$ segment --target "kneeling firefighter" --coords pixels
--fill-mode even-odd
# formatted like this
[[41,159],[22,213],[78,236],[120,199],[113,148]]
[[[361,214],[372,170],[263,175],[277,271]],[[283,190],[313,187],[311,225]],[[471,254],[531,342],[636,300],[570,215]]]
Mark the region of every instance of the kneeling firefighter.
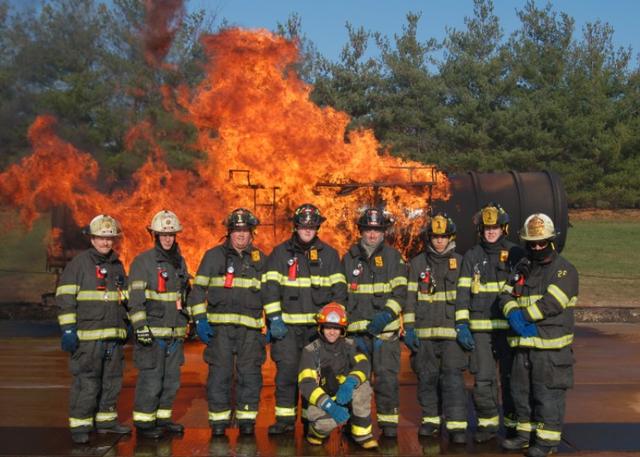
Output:
[[344,307],[336,303],[330,303],[322,308],[316,318],[320,337],[303,349],[299,367],[298,381],[301,394],[309,403],[307,414],[309,425],[306,439],[310,444],[321,445],[333,429],[350,420],[352,437],[362,448],[369,449],[378,447],[377,441],[372,437],[371,408],[372,391],[369,381],[371,367],[368,357],[360,351],[354,341],[344,337],[347,325],[347,319]]

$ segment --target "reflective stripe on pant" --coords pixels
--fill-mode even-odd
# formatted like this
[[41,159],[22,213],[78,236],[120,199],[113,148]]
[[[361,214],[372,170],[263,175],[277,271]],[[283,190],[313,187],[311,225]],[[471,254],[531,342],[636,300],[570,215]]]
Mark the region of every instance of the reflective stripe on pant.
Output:
[[[351,415],[350,421],[351,425],[351,433],[355,441],[362,442],[372,438],[371,407],[372,390],[368,381],[355,388],[353,393],[352,402],[348,405]],[[309,430],[312,435],[322,439],[327,437],[338,425],[330,415],[320,408],[316,406],[310,405],[307,411],[307,418],[309,422]]]
[[380,426],[397,426],[399,419],[399,387],[398,376],[400,369],[400,344],[399,339],[395,336],[388,340],[379,339],[364,333],[358,333],[356,336],[364,341],[368,348],[372,365],[373,380],[377,417],[377,421]]
[[134,362],[138,370],[138,377],[136,385],[133,416],[135,427],[150,428],[156,425],[156,421],[171,421],[171,413],[175,397],[180,384],[180,367],[184,363],[183,340],[171,340],[155,339],[152,345],[146,347],[136,343],[134,350]]
[[[209,372],[207,384],[207,392],[210,416],[210,422],[228,423],[231,418],[221,413],[234,409],[237,411],[236,418],[241,421],[254,422],[257,414],[262,383],[262,376],[261,367],[265,360],[265,337],[257,330],[242,326],[224,325],[215,325],[214,334],[204,352],[204,359],[209,365]],[[231,397],[232,383],[235,379],[236,405],[231,405]]]
[[124,364],[124,354],[121,342],[111,341],[84,341],[79,343],[79,348],[71,355],[70,368],[73,378],[70,392],[69,421],[70,427],[74,433],[91,431],[95,417],[97,427],[107,427],[116,423],[117,418],[116,403],[121,389]]
[[[433,340],[421,339],[419,350],[411,355],[411,365],[418,378],[418,399],[422,408],[422,415],[423,421],[439,424],[439,419],[443,411],[448,429],[464,430],[467,426],[466,392],[464,387],[463,370],[468,366],[468,357],[462,350],[456,340]],[[440,404],[444,406],[440,412]]]
[[504,414],[510,417],[513,413],[513,402],[510,390],[510,377],[512,361],[512,352],[507,344],[505,331],[495,331],[491,332],[473,332],[476,348],[471,352],[470,370],[475,376],[473,396],[478,422],[478,429],[490,432],[497,432],[499,425],[499,406],[498,398],[499,390],[497,370],[500,369],[500,379],[502,384],[501,395]]
[[547,350],[521,349],[516,351],[513,364],[512,377],[512,393],[515,402],[518,432],[523,435],[529,436],[528,431],[535,427],[537,443],[548,446],[555,446],[560,443],[562,426],[564,417],[566,397],[566,390],[573,385],[573,356],[571,347],[567,347],[557,350]]
[[318,336],[316,326],[288,325],[288,332],[282,340],[273,341],[271,347],[271,357],[276,364],[277,370],[275,378],[276,416],[277,421],[285,423],[295,423],[298,398],[298,387],[297,382],[299,362],[303,348]]

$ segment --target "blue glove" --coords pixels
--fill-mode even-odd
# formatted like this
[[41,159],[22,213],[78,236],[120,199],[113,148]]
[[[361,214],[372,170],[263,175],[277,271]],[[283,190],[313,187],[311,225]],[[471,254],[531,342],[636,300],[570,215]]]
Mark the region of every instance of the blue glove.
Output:
[[475,342],[474,340],[468,324],[462,322],[462,324],[456,324],[457,340],[459,343],[465,350],[472,351],[475,349]]
[[538,335],[537,328],[535,324],[527,321],[524,317],[523,310],[517,309],[508,314],[508,319],[510,327],[519,335],[525,337],[533,337]]
[[364,354],[369,356],[369,349],[363,336],[356,336],[352,339],[354,339],[358,350]]
[[203,343],[208,345],[209,342],[214,333],[213,329],[206,318],[196,320],[196,332],[198,336]]
[[359,380],[352,376],[348,376],[342,384],[341,383],[336,394],[336,402],[341,405],[347,405],[352,400],[353,392],[357,385]]
[[393,320],[393,316],[390,312],[386,311],[382,311],[374,315],[371,321],[367,326],[367,331],[371,334],[375,336],[380,334],[386,326]]
[[61,346],[62,350],[67,352],[74,353],[78,348],[79,344],[79,340],[77,335],[77,331],[76,327],[72,327],[63,331],[61,342]]
[[284,338],[288,331],[287,327],[283,320],[281,316],[276,316],[270,319],[270,329],[271,337],[274,339],[280,340]]
[[350,415],[348,411],[345,407],[339,405],[335,402],[329,398],[324,401],[320,407],[326,412],[339,424],[345,423],[349,420]]
[[404,343],[411,351],[416,352],[420,345],[420,341],[416,333],[414,328],[410,327],[405,329],[404,338]]

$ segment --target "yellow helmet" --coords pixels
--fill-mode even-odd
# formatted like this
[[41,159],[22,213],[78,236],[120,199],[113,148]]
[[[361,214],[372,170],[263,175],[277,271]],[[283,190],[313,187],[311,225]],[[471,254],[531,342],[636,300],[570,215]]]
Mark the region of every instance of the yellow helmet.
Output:
[[550,217],[542,213],[536,213],[529,216],[525,221],[520,233],[520,239],[527,241],[538,241],[551,239],[555,238],[557,234],[555,230],[554,224]]
[[148,229],[151,232],[158,234],[174,234],[182,231],[182,227],[178,218],[173,211],[163,210],[155,214]]
[[121,231],[120,226],[116,219],[106,214],[102,214],[94,217],[91,221],[88,228],[88,234],[91,236],[95,236],[107,238],[121,236]]

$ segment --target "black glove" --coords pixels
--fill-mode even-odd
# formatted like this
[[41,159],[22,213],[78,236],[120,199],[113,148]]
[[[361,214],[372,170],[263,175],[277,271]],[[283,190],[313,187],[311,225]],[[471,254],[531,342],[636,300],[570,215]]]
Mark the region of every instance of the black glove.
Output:
[[531,269],[531,261],[526,257],[524,257],[513,267],[511,275],[508,282],[512,286],[516,285],[521,278],[525,278],[529,276]]

